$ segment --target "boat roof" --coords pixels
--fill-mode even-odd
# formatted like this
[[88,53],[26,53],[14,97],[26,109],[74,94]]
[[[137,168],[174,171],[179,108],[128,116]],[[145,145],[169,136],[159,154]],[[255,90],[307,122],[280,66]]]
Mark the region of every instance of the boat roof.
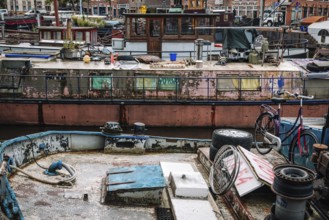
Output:
[[147,14],[139,13],[124,13],[124,16],[127,17],[217,17],[222,16],[222,14],[216,13],[145,13]]
[[308,26],[308,30],[313,29],[324,29],[329,30],[329,20],[327,20],[325,21],[317,22],[313,23]]
[[326,20],[328,18],[325,16],[311,16],[309,17],[308,17],[304,19],[302,19],[301,24],[304,25],[309,25],[313,23]]
[[300,71],[300,69],[289,60],[283,60],[279,66],[266,64],[263,65],[259,64],[254,65],[246,62],[236,62],[228,63],[225,65],[217,65],[217,61],[204,61],[201,69],[194,65],[185,65],[185,61],[165,61],[157,67],[156,64],[152,65],[152,64],[137,63],[119,62],[115,65],[107,65],[103,62],[97,61],[93,61],[89,63],[85,63],[82,61],[65,61],[57,59],[56,62],[41,63],[33,62],[33,69],[47,69],[51,70],[56,69],[68,69],[77,70],[81,69],[86,70],[118,70],[122,69],[143,70],[151,70],[155,71],[163,70],[178,71],[199,70],[206,71],[204,70],[213,71],[225,71],[229,72],[242,71],[294,71]]
[[[44,30],[67,30],[67,27],[65,26],[41,26],[36,28],[39,28],[37,29]],[[78,27],[74,26],[70,28],[73,30],[95,30],[98,28],[94,27]]]

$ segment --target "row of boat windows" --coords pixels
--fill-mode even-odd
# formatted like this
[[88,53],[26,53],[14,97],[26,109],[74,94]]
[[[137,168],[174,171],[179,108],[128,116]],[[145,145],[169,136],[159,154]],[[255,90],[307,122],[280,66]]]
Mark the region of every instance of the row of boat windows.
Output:
[[[91,43],[92,40],[90,39],[95,38],[97,39],[97,32],[83,31],[72,31],[72,39],[76,41],[84,41],[87,43]],[[66,31],[62,31],[43,31],[41,37],[41,39],[46,40],[60,40],[65,39],[66,33]],[[94,35],[96,36],[93,36]]]
[[[212,89],[214,83],[217,91],[259,91],[263,82],[265,88],[267,84],[271,86],[274,82],[273,78],[265,79],[258,75],[251,76],[227,75],[218,75],[217,78],[203,78],[205,88],[198,87],[201,89]],[[155,77],[149,76],[136,76],[133,81],[132,81],[135,89],[141,91],[178,91],[183,85],[190,84],[193,88],[193,84],[189,83],[194,81],[192,77],[185,78],[174,76]],[[126,86],[128,81],[131,83],[131,77],[118,77],[94,75],[88,77],[88,90],[107,91],[115,89],[120,89],[120,84]],[[50,73],[44,76],[46,80],[46,87],[53,86],[57,86],[58,81],[61,86],[69,84],[75,85],[81,89],[80,77],[69,78],[64,74],[52,74]],[[21,76],[4,75],[0,82],[0,88],[4,89],[7,88],[13,88],[18,89],[21,85]],[[39,90],[42,90],[45,85],[41,84]],[[121,89],[127,89],[123,87]]]
[[[137,90],[162,91],[176,91],[180,88],[181,80],[180,78],[172,77],[158,77],[154,78],[150,77],[139,77],[135,79],[135,87]],[[241,78],[237,76],[225,76],[225,78],[216,78],[217,84],[217,91],[234,91],[239,90],[254,91],[258,91],[260,87],[261,82],[260,77],[254,76],[249,78],[247,77]],[[109,77],[93,76],[90,81],[90,90],[108,90],[112,89],[113,85],[113,78]]]
[[[185,17],[169,17],[162,19],[155,19],[149,20],[149,26],[146,18],[132,18],[132,27],[131,34],[137,36],[146,36],[148,32],[149,34],[154,37],[160,36],[161,32],[161,28],[163,27],[163,31],[164,35],[195,35],[196,33],[199,35],[211,35],[212,33],[211,29],[197,29],[194,27],[210,27],[215,25],[213,23],[220,23],[220,17],[216,18],[215,22],[212,22],[212,19],[205,17],[201,18]],[[163,26],[161,25],[163,20]]]

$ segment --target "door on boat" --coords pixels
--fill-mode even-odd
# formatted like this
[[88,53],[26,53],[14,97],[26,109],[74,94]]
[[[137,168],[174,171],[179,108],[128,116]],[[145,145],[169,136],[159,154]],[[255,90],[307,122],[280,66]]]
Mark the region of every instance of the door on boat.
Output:
[[151,17],[149,24],[149,35],[148,39],[147,48],[148,54],[150,54],[158,56],[161,58],[162,44],[161,38],[162,28],[161,23],[161,19],[152,19]]

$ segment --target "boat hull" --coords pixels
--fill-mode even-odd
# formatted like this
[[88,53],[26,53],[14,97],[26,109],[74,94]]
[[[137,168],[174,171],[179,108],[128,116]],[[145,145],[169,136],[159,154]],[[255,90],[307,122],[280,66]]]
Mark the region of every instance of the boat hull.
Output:
[[[127,125],[132,125],[137,121],[142,121],[148,126],[155,126],[182,127],[186,126],[201,127],[235,127],[248,128],[253,127],[256,119],[259,113],[260,102],[228,102],[201,104],[153,104],[155,103],[145,104],[139,103],[123,105],[119,103],[115,104],[75,103],[41,103],[43,102],[29,103],[26,99],[26,102],[16,101],[18,102],[1,102],[0,109],[2,116],[0,119],[0,124],[7,124],[18,125],[22,124],[39,125],[89,126],[98,126],[106,121],[118,121],[122,126]],[[304,103],[304,117],[323,117],[325,111],[327,113],[328,103],[310,103],[312,104]],[[292,117],[296,116],[298,109],[298,102],[294,102],[283,106],[284,117]]]

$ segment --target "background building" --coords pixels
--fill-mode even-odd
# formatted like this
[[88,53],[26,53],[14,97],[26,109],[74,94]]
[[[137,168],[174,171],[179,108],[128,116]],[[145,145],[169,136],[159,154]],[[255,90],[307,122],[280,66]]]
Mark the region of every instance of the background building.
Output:
[[[233,12],[238,16],[244,16],[253,19],[259,17],[260,13],[261,5],[263,2],[264,10],[273,10],[275,9],[283,13],[284,24],[288,25],[303,18],[311,16],[329,16],[329,0],[280,0],[280,3],[276,0],[268,0],[261,2],[263,0],[89,0],[83,2],[83,11],[85,14],[96,15],[104,15],[113,18],[120,18],[124,12],[138,13],[143,12],[158,12],[156,11],[166,12],[169,8],[178,7],[187,10],[203,10],[206,12],[210,12],[217,9]],[[45,0],[6,0],[7,8],[9,12],[19,14],[23,13],[36,7],[38,9],[45,9],[48,11],[53,11],[53,4],[47,4]],[[76,6],[76,10],[80,7]]]

